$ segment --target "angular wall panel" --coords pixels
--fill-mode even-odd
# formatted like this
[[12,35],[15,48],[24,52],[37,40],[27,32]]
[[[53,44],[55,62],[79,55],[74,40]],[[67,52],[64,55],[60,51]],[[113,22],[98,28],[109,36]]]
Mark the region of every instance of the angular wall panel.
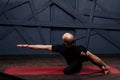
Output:
[[50,52],[46,51],[35,50],[19,48],[16,47],[16,44],[20,43],[31,44],[58,44],[62,43],[61,36],[66,32],[70,32],[74,34],[75,36],[75,44],[78,45],[83,45],[87,47],[88,49],[96,54],[100,54],[104,53],[109,54],[116,53],[120,53],[120,36],[119,38],[120,32],[120,11],[119,9],[120,5],[120,0],[0,0],[0,51],[0,55],[15,54],[43,54],[45,53],[50,54]]

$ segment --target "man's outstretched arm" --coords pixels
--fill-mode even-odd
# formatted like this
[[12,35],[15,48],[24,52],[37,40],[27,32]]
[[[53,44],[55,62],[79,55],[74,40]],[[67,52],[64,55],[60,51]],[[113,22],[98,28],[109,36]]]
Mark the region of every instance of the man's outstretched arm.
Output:
[[89,51],[86,52],[88,53],[81,52],[81,54],[87,56],[93,64],[97,65],[101,70],[102,68],[102,72],[103,70],[105,74],[108,74],[110,71],[110,69],[108,65],[102,60],[97,56],[93,54]]
[[17,47],[26,48],[36,49],[41,50],[46,50],[51,51],[52,49],[52,45],[35,45],[23,44],[18,44]]
[[102,60],[97,56],[93,54],[89,51],[87,51],[87,55],[91,60],[92,64],[93,63],[103,70],[105,74],[108,74],[110,71],[110,69],[108,65]]

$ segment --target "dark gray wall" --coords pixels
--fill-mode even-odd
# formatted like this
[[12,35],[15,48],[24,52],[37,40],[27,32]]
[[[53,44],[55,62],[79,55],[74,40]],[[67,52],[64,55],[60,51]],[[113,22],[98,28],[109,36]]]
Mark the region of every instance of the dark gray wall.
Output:
[[74,34],[76,38],[76,40],[75,44],[79,45],[79,44],[83,45],[89,49],[91,51],[96,54],[107,54],[120,53],[120,8],[120,0],[0,0],[0,55],[17,54],[43,54],[47,53],[52,54],[47,51],[34,50],[28,49],[18,48],[17,49],[16,44],[22,43],[29,44],[58,44],[62,43],[61,38],[62,34],[66,32],[70,32]]

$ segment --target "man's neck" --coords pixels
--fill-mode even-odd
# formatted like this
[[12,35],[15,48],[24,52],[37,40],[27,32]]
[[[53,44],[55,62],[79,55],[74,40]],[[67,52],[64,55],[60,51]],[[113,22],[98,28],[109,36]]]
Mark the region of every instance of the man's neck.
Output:
[[67,45],[63,44],[67,47],[69,47],[67,48],[74,46],[72,45]]

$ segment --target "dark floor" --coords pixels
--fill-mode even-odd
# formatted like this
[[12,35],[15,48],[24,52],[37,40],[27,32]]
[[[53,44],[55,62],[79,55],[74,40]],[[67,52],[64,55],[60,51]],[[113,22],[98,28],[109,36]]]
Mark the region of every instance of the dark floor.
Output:
[[[53,66],[58,65],[56,66],[61,65],[66,65],[66,64],[63,58],[59,55],[54,55],[50,54],[52,55],[1,55],[0,58],[0,66],[1,64],[0,71],[2,72],[9,66],[45,66],[50,65],[48,66],[52,65]],[[27,76],[12,76],[14,77],[18,77],[15,79],[18,80],[20,79],[16,79],[19,78],[27,80],[120,80],[120,74],[111,74],[107,75],[101,74],[81,75],[75,74],[73,75],[43,75]],[[113,65],[119,69],[120,71],[120,55],[116,54],[112,55],[114,54],[109,54],[111,55],[96,55],[103,59],[108,65]],[[11,79],[6,79],[3,77],[7,77],[7,75],[5,76],[0,75],[0,80],[13,80]],[[93,65],[93,64],[89,62],[86,62],[82,65]]]

